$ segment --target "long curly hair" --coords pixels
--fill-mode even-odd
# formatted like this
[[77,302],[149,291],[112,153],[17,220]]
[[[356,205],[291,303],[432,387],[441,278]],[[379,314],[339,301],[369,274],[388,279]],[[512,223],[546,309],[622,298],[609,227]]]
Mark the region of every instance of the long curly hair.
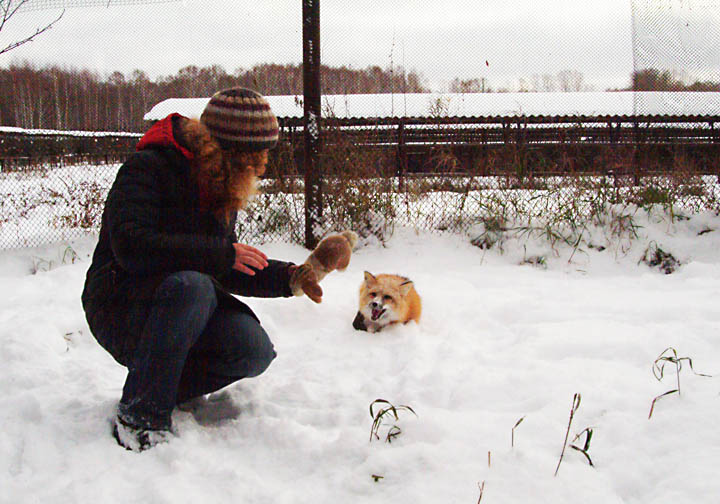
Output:
[[177,135],[181,143],[185,144],[194,155],[192,162],[193,177],[198,187],[200,205],[211,210],[217,219],[227,222],[233,213],[246,207],[251,198],[257,193],[258,177],[264,174],[268,158],[268,151],[247,152],[223,150],[202,123],[193,119],[186,119],[179,124]]

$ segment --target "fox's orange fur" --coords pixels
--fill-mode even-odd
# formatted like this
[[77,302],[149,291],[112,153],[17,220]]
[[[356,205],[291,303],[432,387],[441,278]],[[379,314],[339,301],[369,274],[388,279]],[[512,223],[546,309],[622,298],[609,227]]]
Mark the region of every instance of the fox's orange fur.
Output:
[[389,325],[400,323],[407,323],[411,321],[419,322],[422,308],[420,297],[416,291],[413,282],[405,277],[392,274],[383,274],[373,275],[369,272],[365,272],[359,295],[359,313],[356,321],[362,316],[364,328],[373,333],[378,331]]

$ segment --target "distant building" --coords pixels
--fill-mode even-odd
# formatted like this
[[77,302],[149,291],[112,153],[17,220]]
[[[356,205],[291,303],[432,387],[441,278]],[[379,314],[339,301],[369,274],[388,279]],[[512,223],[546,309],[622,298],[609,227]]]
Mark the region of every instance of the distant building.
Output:
[[[720,116],[720,92],[556,92],[546,93],[389,94],[327,95],[322,98],[323,116],[345,119],[354,118],[375,118],[491,117],[566,116],[584,116],[588,117],[607,116],[659,115],[666,116]],[[156,121],[174,112],[190,117],[199,118],[209,98],[171,98],[157,104],[143,117],[147,121]],[[266,97],[281,122],[303,118],[303,97],[298,95]]]

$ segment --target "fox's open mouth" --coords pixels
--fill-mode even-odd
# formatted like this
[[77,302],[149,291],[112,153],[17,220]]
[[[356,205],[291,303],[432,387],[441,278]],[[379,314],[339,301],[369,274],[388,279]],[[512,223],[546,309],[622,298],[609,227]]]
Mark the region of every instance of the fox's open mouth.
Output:
[[385,312],[385,308],[379,309],[381,308],[373,308],[371,314],[371,319],[374,321],[378,320]]

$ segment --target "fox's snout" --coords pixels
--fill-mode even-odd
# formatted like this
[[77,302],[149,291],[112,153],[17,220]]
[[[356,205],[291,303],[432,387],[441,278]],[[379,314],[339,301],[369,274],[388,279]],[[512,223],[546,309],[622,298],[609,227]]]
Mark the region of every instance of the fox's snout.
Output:
[[374,301],[370,301],[369,305],[371,309],[371,318],[374,322],[384,315],[386,311],[385,304]]

